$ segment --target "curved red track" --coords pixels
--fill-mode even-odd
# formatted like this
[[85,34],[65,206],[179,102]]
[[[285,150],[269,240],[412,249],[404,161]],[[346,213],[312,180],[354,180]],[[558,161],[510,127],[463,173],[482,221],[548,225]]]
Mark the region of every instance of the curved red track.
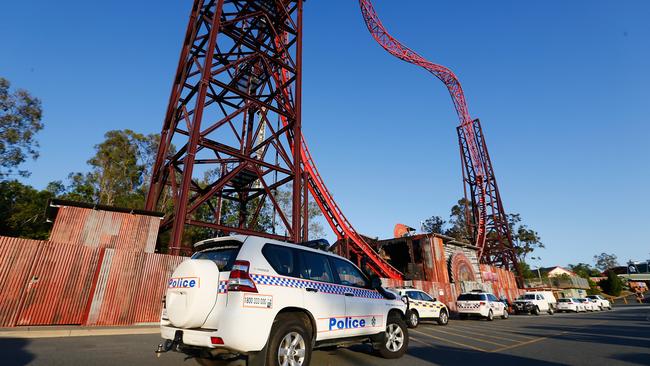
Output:
[[400,42],[389,34],[383,25],[370,1],[366,0],[359,0],[361,11],[368,29],[373,37],[387,52],[400,59],[423,68],[431,73],[444,83],[450,94],[460,121],[460,126],[467,137],[470,159],[477,178],[477,188],[479,192],[478,213],[479,219],[476,236],[476,246],[482,249],[485,242],[485,225],[486,221],[485,190],[484,182],[488,180],[487,173],[480,152],[472,125],[473,120],[470,116],[461,84],[455,74],[449,68],[430,62]]

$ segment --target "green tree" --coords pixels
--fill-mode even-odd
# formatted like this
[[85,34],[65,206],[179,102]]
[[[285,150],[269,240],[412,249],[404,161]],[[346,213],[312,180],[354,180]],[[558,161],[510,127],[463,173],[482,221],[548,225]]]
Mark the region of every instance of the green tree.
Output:
[[595,267],[603,272],[609,269],[619,266],[616,255],[606,253],[602,253],[594,256]]
[[10,82],[6,79],[0,77],[0,180],[12,175],[29,176],[29,172],[17,168],[29,158],[38,159],[38,143],[35,139],[35,134],[45,126],[41,123],[42,111],[40,100],[32,96],[27,91],[20,89],[10,93]]
[[580,263],[573,265],[574,264],[569,264],[568,266],[570,270],[580,277],[588,279],[591,277],[596,277],[601,276],[601,273],[596,269],[585,263]]
[[[508,224],[510,228],[512,239],[516,254],[520,262],[525,262],[528,255],[532,254],[537,249],[541,249],[545,247],[540,238],[537,232],[527,226],[528,225],[521,224],[522,219],[520,214],[508,214]],[[539,259],[538,255],[535,259]]]
[[39,191],[31,187],[14,180],[10,181],[0,181],[0,235],[36,239],[47,239],[49,235],[50,224],[46,222],[45,213],[48,199],[53,198],[55,193],[47,190]]
[[444,226],[447,222],[439,216],[432,216],[425,220],[422,225],[422,231],[429,233],[435,233],[444,234]]
[[537,273],[532,271],[530,267],[530,265],[525,262],[521,261],[522,262],[518,262],[518,264],[520,268],[520,272],[522,273],[522,277],[525,279],[531,279],[536,278],[538,277]]
[[467,212],[471,213],[471,202],[464,198],[458,200],[456,205],[452,206],[451,210],[449,223],[451,226],[444,234],[450,236],[460,241],[472,242],[472,238],[467,220]]
[[[308,204],[309,239],[317,239],[325,237],[325,232],[322,224],[318,219],[323,216],[320,207],[311,199]],[[292,191],[290,183],[286,188],[277,190],[275,197],[278,204],[286,215],[287,219],[290,223],[292,219],[291,212],[291,205]],[[275,222],[277,229],[286,230],[280,219],[276,219]],[[269,206],[269,211],[273,216],[273,208]]]
[[598,285],[602,288],[603,292],[609,295],[614,296],[619,296],[622,291],[623,287],[623,282],[613,271],[609,270],[607,273],[607,278],[603,280],[599,281]]
[[70,183],[61,197],[66,199],[131,208],[143,208],[145,199],[148,189],[152,167],[160,137],[154,134],[146,136],[127,129],[109,131],[104,135],[105,140],[95,146],[95,155],[88,160],[91,170],[87,173],[71,173],[68,177]]

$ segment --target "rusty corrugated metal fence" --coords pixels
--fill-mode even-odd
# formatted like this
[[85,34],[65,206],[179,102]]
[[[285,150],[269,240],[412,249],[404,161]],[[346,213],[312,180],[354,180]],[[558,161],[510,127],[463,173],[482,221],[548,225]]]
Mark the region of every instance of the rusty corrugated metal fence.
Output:
[[166,288],[167,281],[176,266],[185,258],[183,257],[80,245],[4,237],[0,236],[0,286],[3,290],[3,295],[0,299],[0,326],[73,324],[94,325],[123,325],[158,321],[161,309],[161,300]]
[[120,249],[153,253],[154,251],[161,217],[134,214],[69,206],[61,206],[58,210],[50,237],[50,241],[86,245],[92,247]]

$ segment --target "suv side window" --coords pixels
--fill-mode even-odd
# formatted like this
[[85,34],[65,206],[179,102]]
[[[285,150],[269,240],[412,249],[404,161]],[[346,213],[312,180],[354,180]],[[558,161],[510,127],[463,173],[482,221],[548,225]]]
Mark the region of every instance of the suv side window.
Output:
[[422,300],[427,301],[433,301],[433,298],[427,294],[423,292],[419,292],[419,294]]
[[415,300],[421,300],[420,293],[416,291],[407,291],[406,294],[408,298]]
[[536,295],[536,300],[543,300],[542,296],[540,295]]
[[298,251],[300,260],[298,275],[300,278],[324,282],[334,282],[334,278],[330,266],[329,262],[326,256],[321,254],[301,250]]
[[488,300],[494,302],[498,302],[498,299],[492,294],[487,294],[488,298]]
[[271,244],[266,244],[262,250],[262,254],[276,272],[280,275],[289,276],[293,276],[295,268],[294,257],[294,251],[292,248]]
[[354,266],[350,263],[346,261],[336,258],[330,256],[330,260],[334,268],[336,274],[338,278],[338,283],[343,285],[366,288],[370,288],[369,283],[365,276]]

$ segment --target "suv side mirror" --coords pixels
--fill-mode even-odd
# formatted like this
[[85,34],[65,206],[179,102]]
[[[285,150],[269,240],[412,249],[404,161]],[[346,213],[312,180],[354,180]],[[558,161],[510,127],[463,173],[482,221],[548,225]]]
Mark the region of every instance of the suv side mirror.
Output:
[[437,300],[437,298],[433,297],[431,301],[434,302],[438,301]]

